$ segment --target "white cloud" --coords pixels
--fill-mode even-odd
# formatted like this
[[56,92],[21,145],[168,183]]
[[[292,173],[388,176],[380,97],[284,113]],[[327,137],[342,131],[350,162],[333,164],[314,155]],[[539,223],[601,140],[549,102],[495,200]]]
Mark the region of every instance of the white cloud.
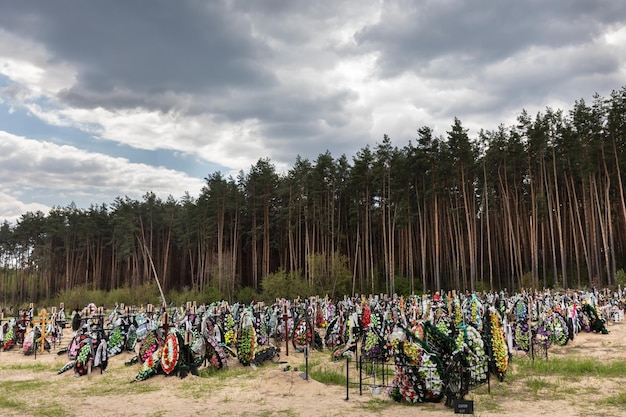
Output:
[[[190,177],[183,173],[162,167],[157,167],[144,164],[132,163],[123,158],[115,158],[107,155],[85,151],[71,146],[60,146],[50,142],[41,142],[0,131],[0,182],[3,186],[3,192],[15,199],[19,192],[30,190],[41,189],[64,196],[66,205],[76,198],[82,198],[86,195],[108,196],[106,200],[92,201],[93,204],[110,203],[115,197],[127,195],[131,198],[139,199],[148,192],[152,192],[159,197],[165,199],[170,195],[178,199],[188,192],[192,195],[198,195],[203,184],[202,180]],[[4,205],[0,202],[0,218],[10,217],[14,216],[14,205]]]
[[13,98],[21,101],[32,100],[42,96],[51,100],[61,90],[69,87],[75,82],[76,70],[63,61],[51,56],[42,45],[15,35],[0,28],[0,74],[4,75],[20,86],[20,95]]
[[51,207],[38,203],[25,203],[20,201],[19,197],[6,193],[0,190],[0,222],[6,221],[13,224],[24,214],[28,212],[35,212],[40,211],[45,214],[47,214]]

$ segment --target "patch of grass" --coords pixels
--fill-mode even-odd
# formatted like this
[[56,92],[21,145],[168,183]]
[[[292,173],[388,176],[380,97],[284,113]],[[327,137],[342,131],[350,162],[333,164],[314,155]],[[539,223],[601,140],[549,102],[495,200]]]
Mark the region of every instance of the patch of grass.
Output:
[[139,382],[135,383],[128,383],[127,381],[121,382],[117,379],[107,375],[96,380],[94,377],[94,386],[84,387],[79,390],[78,394],[85,397],[98,396],[114,396],[120,393],[120,383],[124,383],[124,395],[133,395],[150,392],[158,391],[159,388],[149,383],[143,383]]
[[205,383],[205,381],[200,381],[200,383],[195,379],[188,381],[183,381],[178,387],[179,391],[181,391],[182,395],[190,398],[199,399],[212,393],[216,387],[216,385],[211,383]]
[[346,414],[345,414],[343,410],[339,410],[335,411],[331,412],[333,413],[327,414],[323,417],[345,417],[348,415]]
[[592,358],[552,357],[548,360],[535,360],[537,361],[523,360],[517,361],[517,371],[520,376],[535,375],[567,376],[568,378],[585,377],[591,376],[595,377],[604,378],[622,377],[626,372],[626,362],[622,361],[603,361]]
[[530,389],[534,396],[537,398],[539,391],[548,389],[549,388],[554,388],[555,384],[550,382],[543,378],[537,377],[532,377],[526,380],[526,387]]
[[379,398],[374,398],[366,402],[361,405],[361,408],[372,412],[381,413],[392,405],[396,404],[398,403],[392,403]]
[[261,410],[260,414],[257,415],[260,417],[277,417],[281,416],[288,417],[298,417],[300,414],[291,409],[286,409],[284,410]]
[[0,366],[0,370],[17,370],[21,371],[46,372],[56,371],[58,370],[55,365],[47,364],[41,362],[33,361],[33,364],[4,364]]
[[[317,358],[309,361],[308,377],[324,384],[345,386],[346,382],[345,378],[345,368],[342,364],[335,363],[333,362],[329,363],[326,358]],[[302,372],[304,372],[307,365],[303,364],[298,366],[298,369]],[[358,376],[358,371],[351,370],[351,374]]]
[[207,368],[203,368],[199,370],[199,376],[202,378],[208,378],[212,379],[212,383],[215,383],[216,380],[223,382],[244,375],[249,375],[250,371],[250,368],[244,367],[240,367],[238,368],[229,368],[223,369]]
[[[565,384],[565,386],[559,391],[566,395],[571,396],[576,396],[583,395],[582,391],[580,388],[573,386],[570,384]],[[585,393],[588,394],[588,393],[589,392]]]
[[[14,411],[17,410],[26,415],[51,416],[70,416],[71,414],[60,404],[51,399],[55,398],[58,394],[61,388],[56,384],[51,384],[48,380],[32,379],[27,379],[23,380],[8,380],[0,382],[0,391],[2,394],[0,398],[0,409],[4,408],[8,408]],[[17,370],[24,369],[32,370],[33,368],[40,369],[40,366],[27,364],[24,368],[16,367],[12,368]],[[45,393],[45,399],[42,398],[35,393]],[[49,371],[51,367],[47,366],[44,368]],[[24,402],[20,400],[24,398],[28,400]]]
[[328,370],[316,368],[314,369],[309,369],[309,377],[317,381],[325,384],[345,386],[346,382],[345,375],[332,370]]
[[70,415],[64,407],[57,403],[46,403],[45,406],[29,407],[29,411],[33,412],[33,415],[48,417],[66,417]]
[[49,383],[41,380],[29,379],[30,380],[10,381],[4,381],[0,382],[0,391],[3,395],[12,394],[16,394],[29,393],[33,392],[42,391],[48,387]]
[[[158,391],[161,389],[150,384],[143,384],[139,382],[140,383],[134,383],[129,385],[133,386],[129,389],[130,388],[125,388],[125,394],[138,394],[150,392]],[[113,390],[112,392],[120,393],[119,392],[119,387],[117,390]]]
[[523,401],[530,398],[545,400],[551,398],[569,398],[580,407],[584,406],[583,399],[591,396],[599,398],[605,397],[597,403],[621,407],[620,401],[626,402],[626,393],[623,397],[618,395],[606,399],[607,395],[599,385],[586,383],[589,379],[598,380],[621,380],[626,369],[626,365],[618,361],[609,361],[593,358],[551,356],[548,360],[541,359],[533,361],[528,358],[516,358],[512,363],[503,382],[492,384],[491,393],[487,392],[486,387],[480,387],[472,391],[480,405],[481,409],[497,411],[497,403],[505,399],[517,399]]
[[612,396],[606,398],[602,400],[602,403],[610,406],[622,408],[626,407],[626,393],[619,393],[619,394]]
[[492,384],[491,390],[489,393],[489,389],[485,384],[471,391],[474,395],[479,396],[490,396],[498,399],[498,401],[503,398],[507,398],[511,396],[513,388],[513,383],[507,379],[505,379],[504,382],[498,383],[494,385]]
[[474,396],[474,400],[477,404],[476,408],[481,410],[495,413],[499,413],[504,411],[503,407],[500,406],[500,401],[495,396],[491,395],[485,394],[486,395]]
[[26,403],[25,403],[21,401],[17,401],[11,398],[7,398],[3,395],[4,396],[0,396],[0,409],[23,410],[27,409]]

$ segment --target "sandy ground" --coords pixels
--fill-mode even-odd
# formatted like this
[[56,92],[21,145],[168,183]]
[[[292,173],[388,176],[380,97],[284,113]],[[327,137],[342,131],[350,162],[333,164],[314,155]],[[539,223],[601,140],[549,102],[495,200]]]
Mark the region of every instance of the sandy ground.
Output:
[[[304,357],[302,353],[281,354],[280,363],[268,362],[258,368],[242,367],[233,358],[229,362],[229,370],[206,377],[189,376],[183,379],[173,376],[157,375],[145,381],[132,383],[140,365],[124,366],[131,354],[123,354],[110,358],[109,367],[102,375],[98,369],[89,376],[73,377],[71,371],[60,375],[55,372],[68,361],[65,355],[57,355],[50,352],[26,357],[18,351],[0,352],[0,416],[189,416],[196,415],[219,416],[347,416],[433,416],[454,415],[454,410],[444,407],[444,402],[411,405],[394,403],[386,394],[373,395],[365,388],[361,396],[357,385],[347,391],[345,386],[327,385],[303,377]],[[474,401],[475,416],[626,416],[619,405],[609,405],[604,399],[622,393],[626,378],[603,380],[589,377],[546,379],[528,381],[515,375],[515,364],[524,358],[514,358],[509,372],[511,376],[500,383],[492,378],[490,387],[484,386],[472,391],[466,398]],[[548,360],[559,356],[588,357],[604,360],[626,359],[626,325],[622,323],[608,323],[609,335],[582,333],[564,347],[554,347],[549,350]],[[325,362],[331,357],[328,352],[311,354],[310,361]],[[345,361],[332,365],[345,370]],[[283,371],[288,363],[292,370]]]

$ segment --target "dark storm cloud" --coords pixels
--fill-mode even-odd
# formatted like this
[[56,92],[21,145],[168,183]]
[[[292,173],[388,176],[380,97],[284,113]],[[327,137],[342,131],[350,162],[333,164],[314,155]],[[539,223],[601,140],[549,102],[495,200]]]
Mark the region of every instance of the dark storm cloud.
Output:
[[[89,2],[64,0],[55,2],[43,1],[6,3],[6,13],[0,14],[0,26],[26,39],[31,39],[43,45],[53,60],[68,62],[77,72],[74,84],[59,92],[57,98],[62,104],[76,108],[90,109],[101,107],[111,111],[136,108],[166,112],[175,111],[190,116],[209,113],[215,121],[239,122],[252,119],[268,125],[261,130],[270,133],[279,125],[286,138],[302,134],[303,128],[295,128],[298,123],[315,126],[311,121],[322,120],[329,125],[340,126],[347,120],[346,105],[346,89],[310,92],[305,85],[300,91],[294,90],[293,80],[288,85],[275,74],[276,69],[292,66],[298,68],[321,65],[328,59],[327,51],[322,50],[314,56],[299,56],[301,46],[312,42],[331,25],[338,23],[328,21],[328,17],[346,7],[346,3],[318,4],[314,2],[279,1],[257,2],[233,1],[160,1],[144,2],[110,1]],[[296,129],[289,134],[289,126]]]
[[275,83],[274,76],[261,63],[271,51],[261,42],[251,37],[249,21],[243,16],[229,12],[227,2],[217,1],[187,1],[181,2],[159,1],[143,2],[109,1],[88,2],[78,1],[41,1],[37,2],[12,2],[4,7],[0,19],[0,25],[17,34],[41,42],[52,55],[73,64],[78,70],[77,83],[60,96],[71,105],[83,107],[154,107],[150,97],[159,97],[169,91],[181,93],[216,93],[234,87],[254,88]]
[[[609,26],[622,26],[626,10],[618,1],[599,0],[545,1],[456,0],[342,1],[269,0],[157,1],[146,2],[114,0],[93,2],[61,0],[39,2],[4,2],[0,16],[0,27],[44,47],[52,62],[66,63],[76,75],[75,83],[58,93],[59,107],[121,109],[155,110],[181,117],[182,128],[198,120],[209,121],[216,134],[198,135],[200,129],[152,143],[156,147],[191,152],[235,134],[222,132],[244,125],[267,155],[291,163],[297,151],[290,141],[316,153],[339,142],[350,155],[367,141],[380,140],[381,131],[414,122],[402,132],[435,122],[451,123],[454,117],[471,118],[491,129],[504,121],[505,116],[530,104],[545,104],[555,95],[568,101],[597,92],[600,78],[603,86],[619,87],[620,60],[614,50],[598,48],[593,44]],[[141,137],[131,142],[119,128],[99,135],[105,139],[140,145]],[[347,74],[351,69],[358,73],[357,62],[369,65],[370,56],[377,56],[375,73],[368,67],[354,78]],[[333,69],[343,74],[332,80]],[[593,83],[584,80],[597,76]]]
[[[529,0],[511,2],[494,0],[464,1],[460,0],[396,1],[384,2],[380,21],[359,31],[355,36],[359,50],[377,53],[376,67],[378,76],[389,79],[405,74],[413,74],[426,82],[445,99],[426,106],[430,115],[440,120],[458,117],[490,130],[501,123],[509,123],[523,108],[539,110],[551,105],[568,106],[581,97],[590,97],[595,93],[605,94],[622,83],[623,58],[608,46],[604,37],[608,31],[622,28],[626,22],[626,8],[619,2],[604,0],[577,0],[556,2]],[[424,107],[424,100],[418,96],[414,99],[416,108]]]
[[[406,71],[427,71],[434,77],[445,77],[446,71],[456,76],[473,71],[476,66],[480,67],[506,58],[532,47],[542,47],[557,48],[562,46],[590,43],[609,25],[622,25],[626,19],[626,9],[621,2],[606,0],[541,1],[461,0],[433,0],[421,1],[385,1],[380,22],[362,29],[355,37],[361,47],[381,52],[378,63],[381,74],[386,77],[392,77]],[[433,60],[442,59],[445,65],[433,66]],[[444,59],[453,56],[453,61]]]
[[[265,115],[275,123],[284,123],[291,124],[298,121],[302,121],[308,123],[312,120],[315,121],[322,121],[329,125],[338,127],[346,123],[343,113],[344,107],[350,100],[355,98],[355,94],[346,90],[325,94],[315,95],[314,92],[303,92],[293,91],[287,96],[281,97],[279,106],[267,107]],[[276,101],[279,97],[273,97]]]

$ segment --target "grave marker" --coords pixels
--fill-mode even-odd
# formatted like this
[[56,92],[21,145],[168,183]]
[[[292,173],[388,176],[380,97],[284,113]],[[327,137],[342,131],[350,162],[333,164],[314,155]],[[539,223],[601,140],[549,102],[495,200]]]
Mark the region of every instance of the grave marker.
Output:
[[39,319],[35,320],[32,320],[32,323],[41,327],[40,337],[35,341],[40,345],[39,350],[43,353],[45,349],[46,331],[47,324],[51,323],[53,320],[49,316],[45,308],[43,308],[39,313]]
[[458,399],[454,401],[454,413],[457,414],[474,414],[474,404],[473,400],[470,400]]
[[168,314],[169,313],[165,312],[162,314],[162,318],[161,320],[162,324],[158,327],[164,331],[164,337],[167,337],[169,333],[170,326],[168,318]]

